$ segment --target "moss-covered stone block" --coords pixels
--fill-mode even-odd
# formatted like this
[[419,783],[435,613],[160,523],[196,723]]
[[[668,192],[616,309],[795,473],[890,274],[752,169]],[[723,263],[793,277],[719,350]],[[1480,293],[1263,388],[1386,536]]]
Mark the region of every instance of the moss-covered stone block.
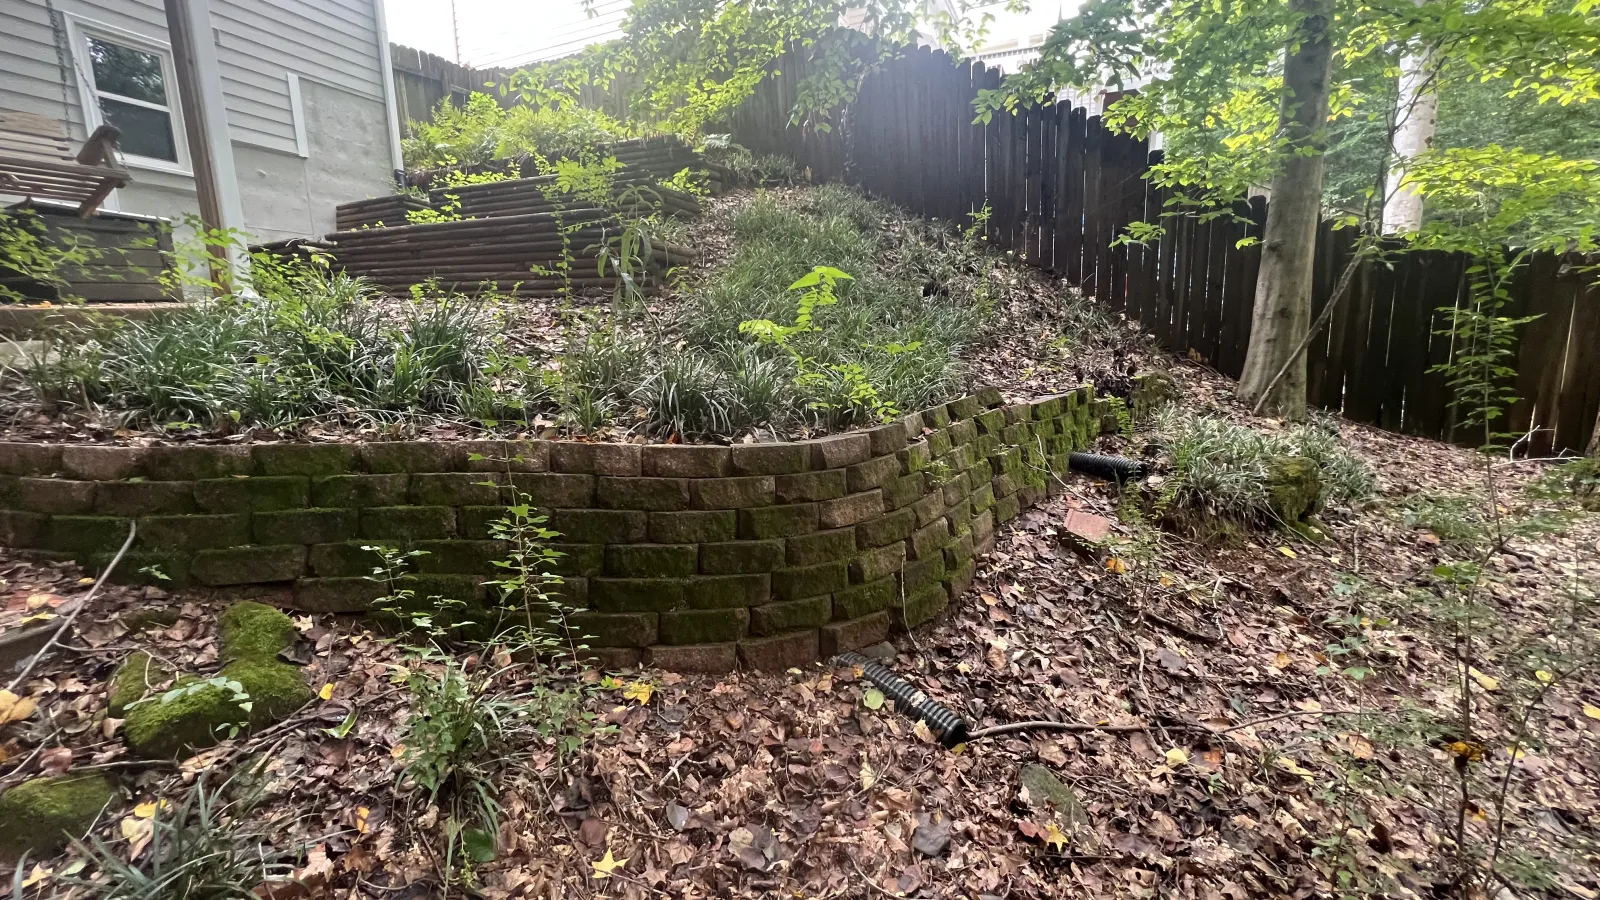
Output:
[[1305,457],[1285,456],[1273,458],[1268,464],[1267,488],[1272,512],[1284,523],[1297,522],[1319,510],[1322,488],[1320,468],[1314,460]]
[[785,541],[773,539],[758,541],[739,541],[708,543],[699,546],[699,572],[708,575],[763,573],[783,567],[786,556]]
[[610,613],[637,612],[663,612],[684,608],[688,580],[680,578],[619,578],[597,577],[590,579],[589,592],[591,602],[596,611]]
[[605,551],[604,571],[606,575],[622,577],[681,577],[695,574],[698,570],[699,548],[692,544],[625,544],[608,546]]
[[[269,659],[240,659],[226,665],[216,678],[237,683],[247,699],[239,700],[231,686],[213,680],[190,676],[180,679],[173,689],[183,691],[169,702],[164,697],[130,708],[122,731],[135,753],[145,758],[166,759],[211,747],[236,731],[247,731],[281,721],[313,698],[299,667]],[[247,702],[248,712],[240,705]]]
[[246,479],[212,479],[194,483],[195,503],[202,512],[273,512],[279,509],[302,509],[310,505],[310,478],[299,476],[257,476]]
[[252,516],[252,530],[255,542],[263,544],[322,544],[348,540],[357,536],[359,529],[359,510],[346,508],[304,509],[257,513]]
[[592,444],[562,441],[552,443],[550,452],[551,468],[557,472],[627,477],[640,476],[642,469],[642,449],[639,445],[627,444]]
[[914,559],[923,559],[936,554],[940,554],[952,537],[947,520],[940,518],[913,532],[908,542],[908,555]]
[[[184,514],[202,510],[213,511],[199,505],[196,494],[196,482],[107,481],[99,483],[95,498],[96,514],[135,517],[149,515]],[[249,509],[234,507],[220,512],[243,512]]]
[[857,524],[872,518],[882,513],[884,509],[883,493],[880,488],[861,493],[853,494],[835,500],[825,501],[818,505],[818,522],[822,528],[839,528]]
[[658,616],[654,613],[615,613],[581,612],[568,616],[568,625],[589,644],[599,647],[625,647],[642,648],[658,642]]
[[898,541],[891,544],[863,552],[850,561],[850,580],[854,583],[870,582],[899,572],[907,558],[908,549],[905,541]]
[[931,620],[948,606],[949,596],[944,585],[939,582],[908,592],[903,604],[889,607],[891,623],[895,629],[908,630]]
[[511,500],[509,492],[504,489],[505,474],[460,472],[456,473],[415,473],[410,476],[409,503],[421,506],[484,506],[506,503]]
[[258,584],[293,581],[304,575],[307,552],[303,544],[273,546],[253,545],[197,551],[191,563],[191,573],[198,582],[211,586]]
[[28,780],[0,795],[0,860],[10,861],[19,859],[26,853],[38,858],[53,855],[74,839],[81,839],[118,792],[110,778],[99,774],[67,774]]
[[739,660],[748,668],[764,671],[775,672],[805,666],[817,660],[818,656],[819,637],[815,627],[781,634],[743,639],[738,644]]
[[314,545],[309,548],[307,566],[312,575],[322,577],[355,576],[369,575],[381,562],[380,553],[365,548],[378,545],[372,541],[347,541],[336,543]]
[[[817,530],[819,521],[818,503],[802,503],[738,510],[739,536],[746,539],[767,539],[788,537]],[[827,501],[834,504],[843,501]]]
[[424,555],[412,558],[410,562],[418,574],[466,574],[484,576],[499,574],[493,562],[506,559],[509,549],[508,542],[490,540],[443,540],[416,542],[410,545],[409,550],[421,551]]
[[454,535],[456,524],[456,510],[447,506],[396,506],[362,508],[360,515],[360,534],[365,538],[393,541],[409,541],[447,538]]
[[236,445],[200,445],[196,446],[159,446],[147,448],[142,463],[146,476],[155,481],[196,481],[252,474],[253,466],[251,447]]
[[902,474],[902,461],[896,456],[881,456],[847,467],[848,489],[852,492],[863,492],[882,487]]
[[730,448],[733,471],[740,475],[774,475],[804,472],[811,468],[811,449],[800,443],[771,443],[767,444],[737,444]]
[[706,510],[702,511],[654,512],[648,514],[648,537],[651,542],[679,544],[693,543],[724,542],[733,540],[738,533],[736,512],[732,510]]
[[978,414],[982,408],[976,397],[968,395],[946,403],[946,408],[953,419],[968,419]]
[[774,483],[777,502],[786,504],[836,499],[845,495],[848,491],[846,470],[834,468],[798,474],[775,476]]
[[751,607],[767,603],[771,597],[771,576],[766,573],[750,573],[746,574],[710,575],[695,576],[686,587],[685,594],[688,607],[692,609],[721,609],[741,607]]
[[75,481],[62,479],[21,477],[17,483],[17,503],[25,510],[48,514],[84,514],[94,511],[97,483],[88,481]]
[[323,444],[284,443],[256,445],[251,449],[256,471],[264,476],[293,476],[324,477],[349,473],[356,467],[359,453],[357,446],[346,444]]
[[543,472],[549,469],[549,442],[540,440],[476,440],[458,442],[462,466],[469,472]]
[[534,474],[517,474],[512,476],[512,484],[519,496],[524,494],[531,505],[540,507],[563,508],[581,508],[593,505],[595,496],[595,476],[586,474],[564,473],[538,473]]
[[[167,588],[188,586],[193,583],[191,568],[192,554],[181,550],[149,551],[131,549],[118,564],[110,577],[113,583],[128,585],[146,585]],[[77,555],[76,559],[92,574],[98,577],[116,556],[115,551],[102,551]]]
[[996,498],[993,510],[996,521],[1000,524],[1005,524],[1020,515],[1021,505],[1019,497],[1014,495]]
[[367,472],[374,474],[388,474],[422,472],[453,472],[460,468],[461,454],[459,445],[448,442],[395,441],[391,442],[372,442],[361,445],[360,452],[362,463]]
[[[410,475],[401,473],[370,475],[340,475],[323,478],[311,482],[311,504],[321,508],[344,507],[383,507],[404,505],[409,489]],[[274,508],[309,505],[303,502]]]
[[130,706],[140,700],[152,696],[169,684],[175,675],[171,667],[142,650],[135,650],[125,657],[113,674],[108,687],[108,712],[112,717],[124,718]]
[[226,661],[250,658],[270,659],[293,643],[297,635],[297,631],[290,617],[273,607],[254,601],[243,601],[233,604],[218,617],[219,657]]
[[973,419],[969,418],[953,422],[947,430],[954,449],[967,445],[976,439],[978,433],[976,424]]
[[848,562],[841,560],[817,565],[777,570],[772,575],[772,597],[778,600],[795,600],[829,594],[849,587]]
[[789,566],[809,566],[844,559],[854,554],[856,550],[854,527],[846,527],[791,537],[787,539],[785,559]]
[[826,595],[806,599],[774,602],[750,609],[750,632],[759,636],[774,635],[804,629],[816,629],[832,619],[833,601],[831,596]]
[[908,592],[934,582],[941,580],[946,574],[945,560],[942,553],[907,562],[901,571],[901,580],[904,590]]
[[743,476],[730,478],[698,479],[691,482],[691,496],[693,508],[709,510],[753,508],[772,505],[775,501],[775,476]]
[[971,507],[974,515],[982,514],[993,506],[995,499],[992,484],[986,482],[972,492],[970,499]]
[[923,423],[927,428],[937,430],[946,428],[950,424],[951,418],[948,408],[944,405],[939,405],[922,411]]
[[599,507],[611,509],[629,509],[651,511],[676,511],[688,509],[690,505],[690,480],[681,478],[641,477],[600,477],[596,485],[596,500]]
[[925,436],[930,455],[935,458],[943,457],[951,451],[954,445],[952,439],[947,430],[931,431]]
[[857,525],[857,539],[858,547],[866,549],[886,546],[894,542],[903,540],[909,537],[915,525],[915,513],[909,508],[903,508]]
[[551,564],[550,571],[554,574],[565,576],[589,576],[602,574],[604,566],[605,544],[550,543],[548,548],[558,554]]
[[50,517],[40,514],[9,510],[0,510],[0,546],[12,548],[23,548],[32,549],[44,546],[52,539],[49,526]]
[[747,608],[732,609],[702,610],[684,610],[661,613],[659,624],[659,641],[669,645],[690,645],[736,641],[748,632],[750,613]]
[[883,505],[886,510],[895,510],[911,504],[922,497],[929,488],[926,473],[919,472],[897,477],[882,487]]
[[384,584],[361,577],[346,577],[302,578],[295,583],[291,602],[295,609],[308,612],[331,613],[352,613],[368,611],[375,600],[386,595],[389,591]]
[[889,576],[855,586],[833,594],[833,618],[841,620],[857,619],[888,608],[899,600],[899,578]]
[[905,446],[909,436],[903,422],[891,422],[864,431],[869,440],[872,455],[876,456],[887,455],[894,453]]
[[[649,520],[646,512],[634,510],[604,510],[558,509],[552,511],[547,527],[559,533],[568,541],[579,543],[636,543],[645,540]],[[687,543],[691,541],[660,540],[661,543]]]
[[726,476],[732,472],[731,450],[727,447],[698,445],[662,444],[658,445],[647,445],[641,448],[641,473],[648,477],[691,478],[713,478]]
[[815,469],[842,468],[864,461],[871,456],[871,438],[867,435],[860,432],[834,435],[800,442],[801,446],[808,448],[811,456],[811,467]]
[[887,611],[880,611],[859,618],[828,623],[819,629],[819,657],[829,658],[843,652],[854,650],[882,641],[888,636],[890,624]]
[[999,436],[1006,426],[1006,416],[1003,410],[994,409],[978,414],[974,420],[980,435]]
[[70,478],[97,481],[114,481],[129,478],[139,473],[144,454],[143,448],[112,446],[86,445],[70,445],[61,447],[60,463],[63,474]]
[[84,516],[52,516],[48,520],[44,542],[46,549],[68,553],[86,553],[98,551],[115,551],[126,538],[129,530],[129,520],[123,518]]
[[911,505],[917,527],[923,527],[937,519],[943,517],[947,508],[942,491],[937,491],[924,497]]

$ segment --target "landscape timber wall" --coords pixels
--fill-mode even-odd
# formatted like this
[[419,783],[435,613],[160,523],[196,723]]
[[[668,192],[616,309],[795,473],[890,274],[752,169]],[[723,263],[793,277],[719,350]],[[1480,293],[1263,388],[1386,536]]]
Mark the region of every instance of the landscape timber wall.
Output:
[[97,573],[108,563],[136,519],[139,538],[115,576],[139,581],[156,565],[176,586],[276,585],[285,605],[314,612],[363,612],[384,588],[365,577],[379,560],[364,544],[423,551],[407,584],[420,596],[441,595],[480,605],[506,547],[488,538],[513,487],[549,516],[566,602],[583,610],[572,621],[608,666],[644,663],[684,671],[785,668],[867,645],[931,619],[971,585],[975,562],[994,545],[996,529],[1061,482],[1069,451],[1085,448],[1099,432],[1105,411],[1088,385],[1066,394],[1008,406],[992,388],[869,430],[804,441],[726,446],[599,444],[564,441],[479,441],[130,447],[0,443],[0,545],[77,560]]

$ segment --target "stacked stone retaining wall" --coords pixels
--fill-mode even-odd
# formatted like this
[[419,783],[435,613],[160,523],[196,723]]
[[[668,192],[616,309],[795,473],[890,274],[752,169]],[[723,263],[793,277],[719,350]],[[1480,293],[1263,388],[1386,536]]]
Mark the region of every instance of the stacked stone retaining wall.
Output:
[[362,612],[385,589],[366,578],[377,561],[370,544],[421,551],[407,585],[418,593],[481,603],[506,547],[489,536],[514,490],[549,516],[566,601],[582,610],[573,621],[609,665],[648,663],[670,669],[784,668],[880,641],[891,631],[929,621],[971,585],[976,558],[993,548],[996,527],[1037,501],[1066,473],[1067,452],[1090,444],[1104,414],[1087,386],[1066,394],[1003,407],[998,391],[986,390],[873,429],[806,441],[725,446],[597,444],[565,441],[492,441],[158,446],[145,448],[0,443],[0,544],[78,560],[95,571],[107,564],[137,519],[138,541],[115,575],[126,580],[148,579],[158,570],[176,585],[277,585],[300,610]]

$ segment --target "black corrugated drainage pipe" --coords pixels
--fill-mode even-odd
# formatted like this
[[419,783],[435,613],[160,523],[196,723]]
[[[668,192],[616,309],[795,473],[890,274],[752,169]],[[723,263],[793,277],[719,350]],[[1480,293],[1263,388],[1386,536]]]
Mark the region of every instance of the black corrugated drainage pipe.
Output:
[[959,716],[877,662],[854,652],[846,652],[837,657],[842,663],[862,668],[865,677],[893,701],[896,710],[910,718],[923,721],[944,747],[949,748],[967,742],[969,730],[967,723]]
[[1072,470],[1093,476],[1122,483],[1141,478],[1145,473],[1145,465],[1142,461],[1126,457],[1072,451],[1069,455],[1069,466]]

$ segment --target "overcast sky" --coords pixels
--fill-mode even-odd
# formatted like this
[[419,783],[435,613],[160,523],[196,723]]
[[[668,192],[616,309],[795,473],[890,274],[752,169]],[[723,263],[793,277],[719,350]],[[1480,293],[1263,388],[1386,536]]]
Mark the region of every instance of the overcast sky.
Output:
[[[453,59],[458,59],[465,64],[484,67],[519,63],[569,54],[588,43],[612,37],[632,0],[594,0],[595,17],[588,17],[580,0],[453,0],[385,0],[391,41]],[[1075,0],[1035,0],[1029,13],[1013,15],[998,9],[988,38],[990,42],[1042,32],[1054,22],[1059,10],[1069,14],[1076,6]]]

